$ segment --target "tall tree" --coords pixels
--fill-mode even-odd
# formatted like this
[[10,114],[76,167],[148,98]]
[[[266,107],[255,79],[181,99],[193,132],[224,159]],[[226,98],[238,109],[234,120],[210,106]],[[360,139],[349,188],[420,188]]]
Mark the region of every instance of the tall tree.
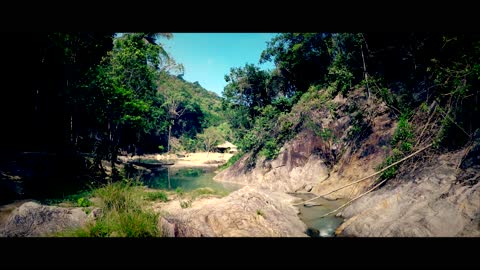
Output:
[[273,60],[281,75],[291,82],[294,91],[305,92],[311,84],[321,83],[325,82],[325,76],[331,61],[331,58],[328,52],[327,41],[332,35],[328,33],[283,33],[274,37],[268,44],[266,49],[262,52],[260,60],[261,63],[268,61]]
[[115,165],[120,144],[120,137],[122,130],[129,127],[137,132],[145,133],[161,124],[162,108],[154,106],[158,98],[156,94],[158,73],[172,66],[172,61],[161,45],[155,43],[155,38],[162,36],[167,38],[171,35],[149,33],[127,33],[119,36],[115,40],[113,49],[96,70],[94,79],[91,88],[95,97],[93,111],[98,118],[100,130],[100,146],[97,160],[108,157],[111,163],[113,175],[115,177]]

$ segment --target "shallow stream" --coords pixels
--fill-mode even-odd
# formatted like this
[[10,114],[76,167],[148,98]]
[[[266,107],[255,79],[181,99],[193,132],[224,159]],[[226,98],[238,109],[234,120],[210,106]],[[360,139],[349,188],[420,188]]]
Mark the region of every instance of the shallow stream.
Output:
[[[336,217],[336,212],[328,216],[321,218],[321,216],[331,211],[336,209],[347,201],[343,199],[333,200],[329,200],[322,198],[318,198],[305,204],[308,205],[316,205],[314,206],[306,206],[303,204],[297,206],[300,212],[299,216],[302,221],[310,228],[318,230],[318,235],[313,237],[331,237],[335,236],[335,231],[341,224],[344,220],[342,219],[344,218]],[[311,193],[290,193],[290,195],[300,198],[303,200],[307,200],[315,197],[315,195]]]

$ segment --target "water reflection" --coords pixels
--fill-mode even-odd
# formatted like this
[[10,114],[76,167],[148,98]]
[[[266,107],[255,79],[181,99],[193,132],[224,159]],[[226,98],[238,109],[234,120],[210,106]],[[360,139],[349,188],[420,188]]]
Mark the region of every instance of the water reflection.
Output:
[[149,188],[173,190],[180,188],[186,191],[194,190],[200,188],[211,188],[218,191],[232,192],[240,188],[241,185],[230,183],[219,182],[212,180],[215,175],[213,170],[202,168],[184,168],[180,169],[167,167],[152,171],[150,174],[143,175],[141,179]]

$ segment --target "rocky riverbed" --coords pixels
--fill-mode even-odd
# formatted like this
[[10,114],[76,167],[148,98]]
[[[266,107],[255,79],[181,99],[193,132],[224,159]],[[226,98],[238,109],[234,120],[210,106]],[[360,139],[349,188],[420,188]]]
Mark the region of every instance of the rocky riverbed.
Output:
[[306,226],[298,217],[298,211],[291,203],[297,199],[281,192],[272,192],[252,187],[246,186],[223,198],[209,198],[193,202],[191,208],[182,209],[178,201],[174,201],[157,209],[165,213],[160,219],[159,223],[165,236],[174,237],[289,237],[306,237]]
[[478,178],[479,174],[478,168],[471,167],[463,171],[456,168],[465,151],[459,151],[455,153],[442,155],[428,166],[423,167],[404,176],[396,182],[363,197],[346,208],[340,215],[347,219],[338,229],[337,233],[346,236],[375,237],[431,237],[480,236],[480,183],[470,185],[466,183],[467,178]]

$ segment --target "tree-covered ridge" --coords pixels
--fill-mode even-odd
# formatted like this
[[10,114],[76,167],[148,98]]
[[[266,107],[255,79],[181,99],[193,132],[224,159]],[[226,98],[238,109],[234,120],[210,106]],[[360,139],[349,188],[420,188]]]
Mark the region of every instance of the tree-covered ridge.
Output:
[[[6,158],[24,152],[50,153],[67,162],[69,156],[82,156],[88,159],[82,170],[104,172],[103,160],[108,160],[114,169],[118,153],[140,154],[148,152],[162,152],[167,150],[169,142],[168,135],[171,126],[176,139],[182,138],[193,146],[191,150],[197,149],[197,135],[208,127],[222,124],[220,100],[216,95],[203,89],[198,83],[188,83],[179,78],[184,69],[163,48],[162,39],[173,37],[170,33],[83,33],[15,33],[5,35],[1,46],[4,52],[3,88],[0,108],[5,132],[0,147]],[[81,168],[76,168],[65,172],[75,176]],[[103,173],[97,175],[100,179],[104,177]]]
[[264,71],[251,64],[232,69],[226,77],[228,84],[224,90],[226,115],[233,129],[239,145],[244,150],[262,154],[272,159],[286,140],[295,134],[297,130],[288,126],[285,120],[295,104],[311,100],[313,95],[320,89],[326,89],[324,96],[315,100],[325,106],[338,94],[345,95],[355,89],[364,88],[368,96],[375,96],[387,104],[391,110],[392,116],[409,121],[418,110],[427,107],[437,107],[434,121],[439,122],[433,143],[446,149],[463,146],[480,126],[476,118],[479,114],[480,52],[480,36],[476,34],[442,33],[282,33],[273,38],[260,56],[260,62],[272,60],[277,68],[271,71]]
[[[224,121],[224,117],[222,113],[221,102],[221,98],[216,94],[203,88],[198,82],[191,82],[185,81],[181,75],[173,75],[166,73],[162,73],[159,78],[159,82],[158,91],[164,96],[170,99],[172,103],[174,99],[179,105],[178,111],[184,110],[183,115],[180,117],[184,123],[175,127],[174,130],[175,136],[179,136],[185,132],[189,133],[189,135],[194,135],[199,132],[204,128],[214,125],[218,125]],[[195,123],[191,122],[190,125],[194,125],[194,129],[190,130],[186,130],[188,126],[186,121],[192,120],[191,117],[196,118]]]
[[200,151],[210,151],[214,145],[221,143],[226,140],[232,140],[231,130],[223,113],[221,98],[216,94],[203,88],[198,82],[188,82],[183,79],[181,74],[177,75],[162,73],[159,78],[158,94],[163,97],[169,120],[168,132],[170,140],[166,148],[160,147],[166,151],[173,150],[174,152],[179,151],[185,151],[189,152]]

